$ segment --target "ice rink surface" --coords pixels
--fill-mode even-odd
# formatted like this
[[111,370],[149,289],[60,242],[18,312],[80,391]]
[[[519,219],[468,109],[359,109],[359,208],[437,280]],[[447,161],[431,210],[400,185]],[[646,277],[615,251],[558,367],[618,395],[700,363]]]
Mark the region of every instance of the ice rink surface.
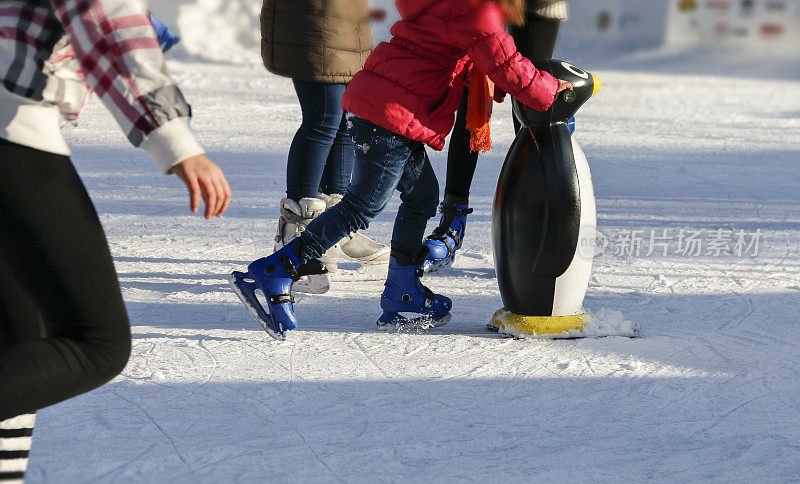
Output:
[[[176,62],[171,65],[195,111],[193,126],[212,157],[223,167],[234,190],[234,201],[224,219],[209,222],[188,213],[185,189],[175,177],[163,177],[145,154],[131,149],[109,115],[95,101],[70,136],[76,164],[96,204],[108,236],[133,325],[133,355],[124,373],[103,388],[40,412],[31,459],[30,482],[443,482],[463,479],[486,481],[786,481],[800,476],[800,361],[798,328],[800,308],[800,69],[794,64],[695,54],[691,57],[640,54],[618,61],[576,54],[571,57],[598,71],[605,88],[579,112],[577,133],[593,169],[600,230],[611,244],[597,262],[585,304],[589,310],[611,309],[643,325],[643,337],[554,341],[505,339],[483,328],[500,305],[489,235],[493,193],[502,160],[513,138],[509,104],[495,106],[494,151],[481,159],[475,180],[466,241],[453,267],[425,277],[424,283],[454,299],[453,322],[426,334],[377,332],[381,283],[338,284],[326,295],[302,297],[295,309],[301,326],[281,344],[268,338],[229,289],[224,276],[269,252],[283,189],[286,152],[301,115],[290,81],[265,74],[261,66]],[[758,251],[707,253],[718,229],[759,237]],[[398,197],[366,233],[387,243]],[[682,253],[677,234],[700,233],[701,254]],[[648,249],[652,233],[672,239],[666,251]],[[442,181],[445,155],[429,151]],[[639,256],[625,242],[627,236],[642,243]]]

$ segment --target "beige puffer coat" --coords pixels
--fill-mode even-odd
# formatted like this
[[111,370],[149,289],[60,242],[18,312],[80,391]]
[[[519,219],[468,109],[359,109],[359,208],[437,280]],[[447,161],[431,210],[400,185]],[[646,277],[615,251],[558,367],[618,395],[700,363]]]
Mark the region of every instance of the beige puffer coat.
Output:
[[361,70],[373,47],[369,21],[369,0],[264,0],[261,15],[262,45],[262,58],[265,66],[270,72],[283,76],[308,81],[332,83],[348,83],[357,72]]

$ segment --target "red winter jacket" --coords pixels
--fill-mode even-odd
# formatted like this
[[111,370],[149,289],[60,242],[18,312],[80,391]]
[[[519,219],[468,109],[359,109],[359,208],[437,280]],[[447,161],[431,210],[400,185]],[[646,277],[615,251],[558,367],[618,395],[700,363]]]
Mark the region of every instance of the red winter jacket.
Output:
[[342,103],[345,110],[408,138],[422,142],[437,150],[443,149],[446,137],[453,128],[455,115],[461,99],[465,82],[474,66],[487,75],[499,88],[537,110],[547,110],[555,99],[558,81],[548,73],[539,71],[517,51],[512,38],[505,32],[503,14],[500,6],[492,0],[396,0],[402,19],[392,26],[390,43],[380,43],[366,61],[364,69],[356,74],[346,90]]

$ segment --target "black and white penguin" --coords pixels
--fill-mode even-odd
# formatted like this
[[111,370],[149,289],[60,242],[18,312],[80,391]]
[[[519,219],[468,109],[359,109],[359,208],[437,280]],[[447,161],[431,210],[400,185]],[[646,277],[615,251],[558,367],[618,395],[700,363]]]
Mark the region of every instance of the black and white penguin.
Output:
[[499,178],[493,207],[492,232],[495,263],[500,292],[505,307],[494,314],[490,327],[509,334],[556,334],[571,331],[577,334],[587,323],[582,306],[591,274],[594,251],[596,208],[590,170],[584,153],[575,135],[571,133],[569,121],[586,101],[598,92],[601,86],[599,78],[569,63],[551,59],[534,61],[536,67],[573,84],[573,90],[561,92],[549,110],[541,113],[514,100],[515,117],[523,124],[506,158]]

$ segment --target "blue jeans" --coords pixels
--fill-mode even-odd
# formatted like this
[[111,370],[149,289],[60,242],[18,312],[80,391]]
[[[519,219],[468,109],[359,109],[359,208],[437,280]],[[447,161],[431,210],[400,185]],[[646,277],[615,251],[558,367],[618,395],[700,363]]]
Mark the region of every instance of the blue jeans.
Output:
[[436,214],[439,195],[438,181],[425,151],[423,143],[411,140],[356,116],[351,116],[352,126],[351,131],[356,148],[355,152],[356,160],[352,181],[342,201],[315,218],[300,236],[303,244],[301,262],[320,257],[326,250],[350,233],[367,228],[371,220],[386,207],[395,189],[400,192],[402,202],[396,216],[391,245],[393,253],[398,252],[415,259],[421,248],[427,221]]
[[303,121],[295,135],[289,153],[287,167],[287,197],[296,201],[305,197],[316,197],[319,192],[330,194],[344,194],[351,178],[354,155],[354,149],[341,103],[346,84],[331,84],[305,81],[294,79],[293,83],[301,106]]

